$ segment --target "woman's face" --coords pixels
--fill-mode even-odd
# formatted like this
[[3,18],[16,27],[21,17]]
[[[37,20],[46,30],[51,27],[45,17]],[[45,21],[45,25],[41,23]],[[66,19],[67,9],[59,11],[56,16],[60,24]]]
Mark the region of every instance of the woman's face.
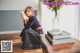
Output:
[[32,14],[32,11],[29,9],[27,9],[26,15],[29,16],[33,15]]

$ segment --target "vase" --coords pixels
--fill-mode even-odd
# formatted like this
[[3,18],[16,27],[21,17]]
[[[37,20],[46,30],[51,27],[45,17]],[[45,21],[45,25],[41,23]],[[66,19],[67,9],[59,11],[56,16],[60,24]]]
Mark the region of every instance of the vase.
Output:
[[60,12],[61,11],[57,10],[57,14],[53,19],[53,34],[62,34],[62,29],[60,27],[60,22],[59,15],[60,17]]

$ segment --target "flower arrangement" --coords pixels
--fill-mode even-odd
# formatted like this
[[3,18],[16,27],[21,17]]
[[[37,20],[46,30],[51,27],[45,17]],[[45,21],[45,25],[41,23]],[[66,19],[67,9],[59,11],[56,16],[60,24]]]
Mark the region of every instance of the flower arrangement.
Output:
[[50,10],[55,12],[55,17],[59,14],[57,12],[61,7],[61,5],[57,4],[58,3],[64,2],[64,0],[40,0],[45,3],[46,2],[51,3],[51,2],[55,3],[56,2],[56,5],[50,5],[52,4],[47,5]]
[[[56,34],[62,34],[62,29],[59,28],[59,21],[58,12],[59,14],[58,9],[59,11],[61,7],[63,2],[65,1],[63,0],[41,0],[45,6],[46,4],[50,10],[55,12],[55,17],[53,19],[53,33]],[[56,4],[53,4],[54,3]]]

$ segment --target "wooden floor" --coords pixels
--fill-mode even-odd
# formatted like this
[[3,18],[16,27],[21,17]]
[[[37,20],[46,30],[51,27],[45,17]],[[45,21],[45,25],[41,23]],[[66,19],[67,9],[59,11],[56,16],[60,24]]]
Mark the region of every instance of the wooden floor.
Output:
[[[42,48],[33,50],[22,50],[21,48],[22,42],[21,41],[21,37],[19,35],[21,34],[18,33],[14,33],[16,34],[4,34],[0,35],[0,41],[3,40],[12,40],[14,45],[13,46],[13,52],[11,53],[43,53],[42,50]],[[75,43],[72,49],[71,47],[71,50],[69,49],[65,50],[64,48],[61,52],[60,50],[59,53],[72,53],[69,51],[73,50],[71,51],[80,51],[80,41],[79,41]],[[4,53],[3,51],[2,53]],[[0,53],[1,53],[1,52],[0,51]],[[8,51],[8,53],[9,53],[9,52]],[[54,53],[55,53],[55,52],[54,51]]]
[[[13,52],[12,53],[42,53],[42,48],[39,49],[35,49],[35,50],[23,50],[21,49],[22,42],[21,42],[21,37],[19,36],[19,34],[16,33],[16,34],[3,34],[3,35],[0,35],[0,42],[1,40],[12,40],[14,45],[13,47]],[[3,51],[2,53],[4,53]],[[1,51],[0,52],[1,53]],[[1,50],[1,49],[0,49]],[[9,52],[8,53],[9,53]]]

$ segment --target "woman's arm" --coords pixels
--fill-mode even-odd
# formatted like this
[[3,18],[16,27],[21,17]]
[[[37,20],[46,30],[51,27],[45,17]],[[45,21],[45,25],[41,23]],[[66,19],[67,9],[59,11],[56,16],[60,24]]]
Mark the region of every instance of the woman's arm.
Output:
[[25,15],[24,11],[21,11],[20,13],[22,18],[24,22],[24,24],[27,24],[27,21],[30,19]]
[[30,22],[29,23],[30,28],[34,23],[36,21],[35,17],[32,17]]

